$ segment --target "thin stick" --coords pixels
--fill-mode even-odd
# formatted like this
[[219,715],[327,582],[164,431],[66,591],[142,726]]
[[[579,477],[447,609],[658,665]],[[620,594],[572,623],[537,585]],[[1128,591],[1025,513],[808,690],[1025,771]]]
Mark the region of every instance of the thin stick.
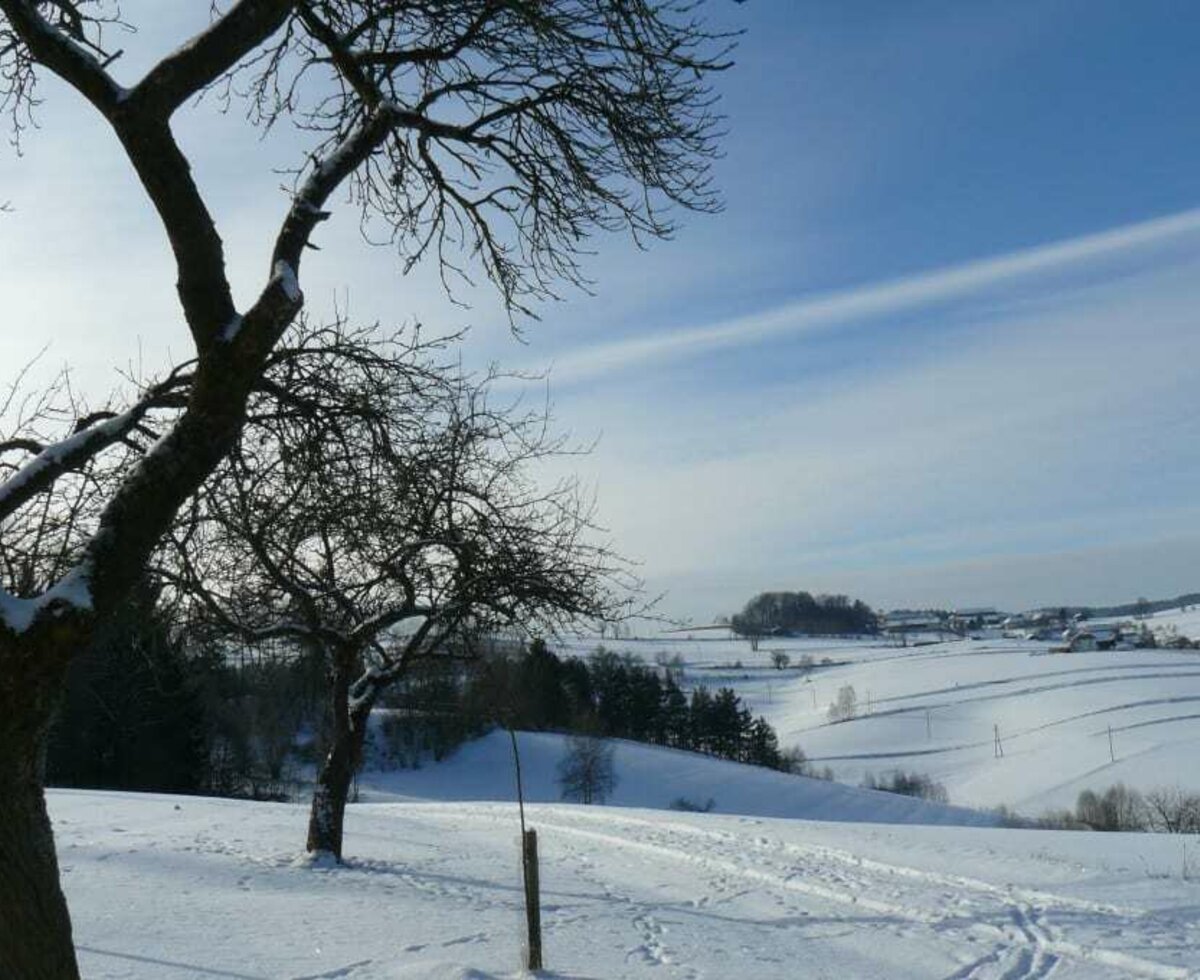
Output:
[[507,726],[511,741],[514,757],[517,791],[519,807],[521,833],[523,841],[526,830],[523,800],[523,794],[521,770],[518,747],[514,729],[510,726]]

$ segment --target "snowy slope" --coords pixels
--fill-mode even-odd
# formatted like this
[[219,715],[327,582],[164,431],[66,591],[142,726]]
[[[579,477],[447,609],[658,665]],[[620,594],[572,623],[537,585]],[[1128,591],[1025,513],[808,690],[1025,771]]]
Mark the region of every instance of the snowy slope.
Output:
[[[529,820],[540,832],[546,960],[550,977],[754,980],[916,978],[1101,980],[1200,977],[1200,884],[1181,875],[1200,866],[1200,844],[1180,838],[798,821],[562,805],[530,807]],[[519,976],[521,905],[516,851],[517,817],[512,804],[383,804],[354,806],[348,815],[347,867],[310,867],[300,856],[306,814],[302,806],[56,790],[49,796],[82,967],[91,980],[166,980],[219,977],[240,980],[477,980]]]
[[[698,754],[614,739],[614,767],[617,783],[609,805],[666,809],[680,797],[702,806],[712,798],[715,812],[756,816],[898,823],[993,825],[996,818],[983,812],[931,804],[908,798],[716,759]],[[358,781],[363,801],[432,800],[516,801],[514,768],[510,738],[506,732],[498,731],[464,746],[446,761],[414,770],[363,773]],[[565,753],[564,738],[557,734],[520,732],[518,736],[526,800],[556,803],[560,798],[556,767]]]
[[1173,609],[1163,610],[1146,617],[1145,621],[1154,631],[1173,630],[1179,634],[1195,640],[1200,640],[1200,606],[1188,606],[1181,609]]
[[[662,638],[652,641],[623,641],[606,645],[653,663],[659,653],[684,659],[686,684],[729,685],[777,728],[783,746],[799,744],[818,765],[831,765],[839,779],[857,784],[864,775],[899,768],[922,771],[945,783],[953,803],[985,808],[1006,804],[1033,815],[1049,807],[1071,806],[1082,788],[1103,788],[1119,780],[1144,789],[1177,785],[1200,792],[1200,651],[1151,650],[1049,654],[1050,644],[1018,641],[960,641],[900,650],[875,641],[769,640],[754,654],[745,641]],[[829,724],[826,711],[842,685],[853,685],[859,701],[859,717],[847,723]],[[812,671],[770,669],[770,650],[784,649],[795,663],[806,654],[818,663]],[[1155,617],[1154,624],[1176,623],[1186,635],[1200,615],[1189,611]],[[579,640],[570,652],[585,652],[590,644]],[[1004,757],[997,758],[996,733]]]

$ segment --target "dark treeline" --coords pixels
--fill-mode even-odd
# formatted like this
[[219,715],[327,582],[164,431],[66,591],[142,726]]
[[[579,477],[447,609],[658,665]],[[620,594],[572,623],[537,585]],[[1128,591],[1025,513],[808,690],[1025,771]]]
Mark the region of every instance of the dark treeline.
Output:
[[1068,615],[1082,614],[1089,619],[1102,618],[1143,616],[1166,610],[1176,609],[1200,604],[1200,593],[1189,593],[1166,599],[1153,600],[1142,598],[1136,601],[1118,605],[1099,607],[1065,607]]
[[290,650],[249,654],[187,644],[169,627],[169,620],[146,591],[135,596],[71,665],[47,751],[47,782],[51,785],[277,799],[294,792],[296,762],[312,758],[320,739],[321,665]]
[[[301,765],[319,760],[325,745],[322,663],[291,648],[251,651],[184,642],[148,593],[129,603],[122,614],[73,665],[48,750],[47,779],[51,785],[281,799],[298,792]],[[670,667],[655,667],[600,649],[588,658],[559,658],[538,640],[525,649],[486,655],[475,661],[430,661],[420,665],[384,699],[375,745],[392,764],[411,765],[442,758],[467,739],[477,737],[498,723],[521,729],[596,734],[692,750],[735,761],[783,769],[791,768],[791,758],[780,752],[776,733],[763,718],[754,718],[731,689],[682,691]]]
[[873,610],[860,600],[851,600],[845,595],[812,595],[807,592],[785,592],[763,592],[749,601],[741,612],[731,618],[731,627],[742,636],[813,634],[853,634],[872,633],[878,631],[878,620]]
[[510,656],[485,658],[467,676],[457,678],[445,668],[416,674],[388,699],[393,712],[385,723],[389,740],[400,761],[416,762],[424,750],[438,758],[458,742],[499,722],[517,729],[588,733],[702,752],[725,759],[780,769],[790,768],[788,758],[780,752],[777,735],[764,718],[755,718],[732,689],[722,688],[714,693],[701,686],[685,694],[670,669],[652,667],[601,648],[587,658],[557,656],[539,639],[525,651]]

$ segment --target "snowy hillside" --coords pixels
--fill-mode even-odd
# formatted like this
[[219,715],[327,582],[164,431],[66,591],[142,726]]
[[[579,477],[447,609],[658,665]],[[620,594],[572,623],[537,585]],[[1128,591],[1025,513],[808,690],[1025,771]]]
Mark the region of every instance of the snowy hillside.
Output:
[[[1200,862],[1197,842],[1170,837],[811,822],[600,807],[533,806],[528,816],[540,834],[547,976],[579,979],[660,978],[727,980],[903,980],[909,978],[1102,980],[1200,977],[1200,886],[1193,877]],[[159,980],[221,978],[240,980],[478,980],[519,976],[521,914],[515,807],[510,804],[385,804],[352,806],[348,818],[346,867],[309,867],[300,855],[306,816],[303,806],[76,791],[54,791],[50,800],[83,973],[92,980]]]
[[1145,618],[1146,624],[1156,632],[1167,631],[1173,631],[1193,639],[1200,639],[1200,606],[1188,606],[1182,609],[1169,609],[1160,611]]
[[[712,799],[714,812],[767,817],[802,817],[806,819],[987,826],[996,822],[988,813],[927,803],[918,800],[711,758],[703,755],[625,741],[615,741],[614,768],[617,780],[609,805],[666,809],[680,798],[702,806]],[[516,801],[512,745],[506,732],[498,731],[462,747],[449,760],[414,770],[362,773],[359,782],[361,799],[367,802],[429,800]],[[565,752],[564,738],[553,733],[518,733],[525,799],[537,802],[557,802],[561,798],[556,769]]]
[[[729,686],[777,728],[782,746],[800,745],[814,763],[832,766],[839,780],[857,784],[866,773],[880,774],[898,768],[921,771],[944,783],[954,804],[987,808],[1005,803],[1029,814],[1072,804],[1082,788],[1101,789],[1119,780],[1142,789],[1173,785],[1200,792],[1200,651],[1155,650],[1049,654],[1051,644],[1008,640],[951,642],[903,649],[877,641],[767,640],[756,654],[745,641],[667,638],[606,644],[652,663],[661,655],[681,657],[687,685]],[[826,709],[845,685],[855,688],[857,717],[831,725]],[[1180,612],[1155,616],[1154,625],[1176,624],[1181,633],[1200,636],[1200,613]],[[785,651],[792,664],[782,672],[769,666],[772,650]],[[596,641],[577,641],[568,652],[585,653]],[[815,661],[811,671],[796,667],[805,655]]]
[[[557,734],[519,733],[529,821],[539,832],[547,976],[573,980],[750,980],[926,978],[930,980],[1200,980],[1200,841],[1193,837],[1001,829],[989,815],[629,742],[615,744],[617,786],[608,806],[559,805],[556,769],[565,747]],[[239,980],[490,980],[520,977],[522,913],[512,759],[507,735],[498,732],[464,746],[447,761],[413,770],[364,773],[347,817],[346,866],[312,865],[303,854],[305,806],[55,790],[50,802],[83,973],[94,980],[221,977]],[[959,641],[904,650],[869,641],[766,642],[757,654],[736,640],[615,643],[652,664],[660,652],[681,658],[687,685],[730,686],[777,727],[784,745],[796,743],[848,782],[896,767],[922,770],[945,782],[955,803],[1009,803],[1030,812],[1071,803],[1079,789],[1115,783],[1200,787],[1194,760],[1200,739],[1200,654],[1178,651],[1049,654],[1047,643]],[[847,684],[857,690],[857,716],[831,725],[825,708]],[[715,807],[708,815],[668,810],[678,798]],[[784,671],[770,666],[770,653],[782,648],[793,661]]]

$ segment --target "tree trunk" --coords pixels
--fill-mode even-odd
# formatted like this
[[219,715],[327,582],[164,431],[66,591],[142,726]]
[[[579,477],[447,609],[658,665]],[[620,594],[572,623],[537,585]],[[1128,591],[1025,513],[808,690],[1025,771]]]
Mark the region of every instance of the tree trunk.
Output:
[[320,769],[312,800],[306,847],[308,851],[329,853],[339,861],[342,857],[344,815],[354,774],[357,768],[356,758],[361,757],[362,734],[345,731],[333,734],[333,743]]
[[43,787],[45,740],[66,659],[59,651],[25,637],[0,642],[0,978],[18,980],[79,980],[67,905],[59,883],[59,873],[50,821],[46,810]]
[[374,698],[360,702],[351,711],[349,694],[351,677],[358,658],[353,655],[337,655],[339,662],[332,667],[330,673],[331,744],[318,774],[311,806],[306,848],[308,852],[328,853],[340,862],[342,858],[344,818],[352,781],[362,761],[368,719]]

